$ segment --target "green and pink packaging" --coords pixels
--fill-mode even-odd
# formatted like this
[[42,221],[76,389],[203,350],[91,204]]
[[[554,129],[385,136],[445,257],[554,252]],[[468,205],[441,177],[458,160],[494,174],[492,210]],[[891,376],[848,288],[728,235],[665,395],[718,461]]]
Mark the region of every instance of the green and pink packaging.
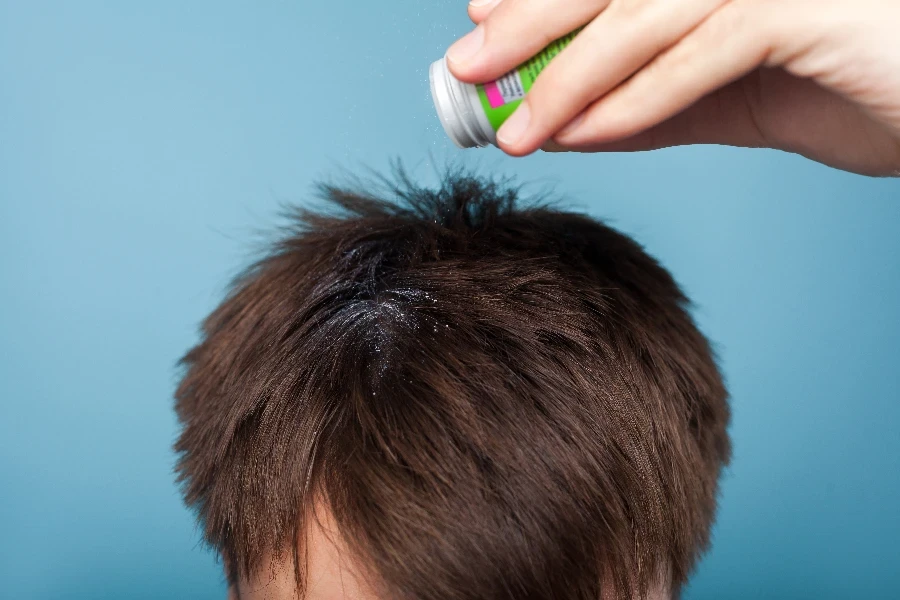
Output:
[[440,120],[447,135],[459,148],[482,147],[492,144],[496,146],[496,132],[509,116],[513,113],[530,89],[540,73],[575,37],[576,31],[553,42],[536,55],[515,69],[493,81],[475,85],[461,82],[450,73],[446,63],[446,57],[432,64],[430,70],[430,82],[433,99]]

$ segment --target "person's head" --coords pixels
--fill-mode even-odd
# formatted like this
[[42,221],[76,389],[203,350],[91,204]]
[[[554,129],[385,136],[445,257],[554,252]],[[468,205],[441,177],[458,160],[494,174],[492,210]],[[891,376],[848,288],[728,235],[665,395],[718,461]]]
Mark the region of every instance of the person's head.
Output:
[[176,446],[187,503],[198,511],[207,541],[221,554],[234,594],[242,599],[376,600],[593,600],[676,597],[710,538],[720,471],[729,458],[727,395],[709,347],[687,312],[687,301],[669,274],[634,241],[593,219],[542,205],[518,206],[514,188],[458,173],[436,190],[423,189],[402,178],[389,194],[323,186],[330,209],[300,212],[272,252],[238,279],[228,297],[205,322],[202,341],[188,353],[175,407],[184,429]]

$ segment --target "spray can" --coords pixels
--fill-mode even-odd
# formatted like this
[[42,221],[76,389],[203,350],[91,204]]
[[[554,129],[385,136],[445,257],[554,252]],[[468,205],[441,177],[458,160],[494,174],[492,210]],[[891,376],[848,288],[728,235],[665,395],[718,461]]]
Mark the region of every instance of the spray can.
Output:
[[542,70],[568,45],[578,32],[577,30],[549,44],[539,53],[515,69],[493,81],[477,85],[461,82],[450,73],[445,57],[433,63],[429,72],[431,91],[438,116],[447,135],[459,148],[482,147],[496,144],[496,132],[509,116],[513,113],[527,93]]

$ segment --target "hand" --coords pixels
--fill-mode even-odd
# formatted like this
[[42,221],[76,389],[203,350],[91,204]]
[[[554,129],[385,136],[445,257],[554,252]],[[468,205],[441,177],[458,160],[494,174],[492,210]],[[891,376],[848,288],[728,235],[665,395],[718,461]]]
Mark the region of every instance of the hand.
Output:
[[498,145],[506,152],[520,157],[539,148],[588,152],[644,150],[697,143],[776,148],[797,153],[838,168],[873,175],[900,175],[900,3],[896,0],[488,0],[468,9],[477,28],[448,50],[448,64],[455,77],[472,83],[492,80],[533,56],[552,40],[585,25],[584,29],[542,72],[521,105],[498,132]]

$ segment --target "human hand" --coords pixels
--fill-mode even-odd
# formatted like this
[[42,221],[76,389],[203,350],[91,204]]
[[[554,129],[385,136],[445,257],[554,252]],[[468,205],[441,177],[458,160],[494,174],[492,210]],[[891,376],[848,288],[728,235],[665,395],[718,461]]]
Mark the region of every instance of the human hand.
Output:
[[900,175],[900,2],[889,0],[488,0],[476,5],[474,1],[468,11],[478,27],[448,50],[448,66],[458,79],[473,83],[493,80],[536,54],[551,41],[585,24],[585,28],[541,73],[521,105],[498,132],[498,145],[506,152],[520,157],[539,148],[587,152],[644,150],[699,143],[778,148],[839,168],[872,175]]

